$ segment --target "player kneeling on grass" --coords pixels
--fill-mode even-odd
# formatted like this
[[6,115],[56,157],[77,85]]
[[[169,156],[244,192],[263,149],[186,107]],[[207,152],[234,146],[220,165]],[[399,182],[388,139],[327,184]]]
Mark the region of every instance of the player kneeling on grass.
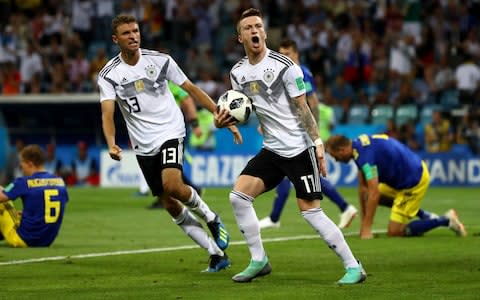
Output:
[[[8,245],[14,247],[46,247],[51,245],[57,236],[62,223],[66,204],[68,200],[68,196],[65,184],[62,178],[49,173],[45,171],[44,165],[46,157],[42,149],[37,145],[28,145],[19,152],[19,158],[20,166],[24,176],[16,179],[4,188],[0,188],[0,230],[3,237]],[[23,204],[23,212],[20,216],[15,209],[11,200],[14,200],[21,197]]]
[[[435,228],[443,226],[448,227],[458,235],[463,236],[467,235],[464,225],[459,221],[456,211],[452,209],[448,210],[444,216],[435,217],[419,208],[430,183],[429,173],[426,165],[419,156],[402,143],[384,134],[368,135],[364,134],[352,140],[342,135],[331,136],[326,143],[326,150],[338,161],[346,163],[353,159],[359,170],[359,189],[361,213],[361,223],[360,238],[365,239],[373,238],[372,228],[373,220],[378,205],[385,205],[391,207],[391,212],[387,235],[392,236],[419,236]],[[419,216],[419,220],[412,219]]]

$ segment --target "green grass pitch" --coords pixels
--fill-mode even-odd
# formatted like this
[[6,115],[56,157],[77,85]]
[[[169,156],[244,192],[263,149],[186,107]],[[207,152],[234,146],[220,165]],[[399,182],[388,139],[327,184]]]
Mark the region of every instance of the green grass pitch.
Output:
[[[204,196],[208,204],[220,214],[231,234],[233,242],[227,251],[233,263],[230,268],[218,273],[201,273],[208,263],[207,252],[196,247],[172,221],[170,216],[163,210],[147,210],[153,197],[134,197],[134,189],[118,189],[70,188],[70,200],[60,235],[49,249],[10,249],[0,242],[0,299],[252,299],[480,299],[480,188],[443,188],[430,188],[422,205],[426,209],[441,214],[453,206],[457,210],[469,233],[467,238],[458,238],[448,228],[439,228],[419,238],[388,238],[381,232],[374,240],[361,241],[357,236],[360,222],[358,218],[345,230],[346,238],[355,255],[362,261],[369,276],[364,284],[339,287],[334,282],[344,274],[340,261],[299,214],[292,194],[282,217],[280,229],[263,230],[262,235],[273,269],[272,274],[247,284],[232,283],[231,277],[245,268],[249,260],[249,252],[236,225],[228,197],[229,189],[208,188]],[[256,199],[255,205],[259,218],[266,216],[271,208],[273,191]],[[388,209],[378,208],[374,227],[384,233],[388,219]],[[321,204],[333,221],[338,222],[339,210],[326,198]],[[357,205],[356,190],[352,188],[341,188],[340,192],[353,204]]]

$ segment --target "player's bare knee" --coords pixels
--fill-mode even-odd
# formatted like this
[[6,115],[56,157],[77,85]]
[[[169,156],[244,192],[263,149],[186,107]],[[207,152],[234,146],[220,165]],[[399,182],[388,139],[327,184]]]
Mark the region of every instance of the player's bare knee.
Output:
[[172,178],[172,179],[163,180],[163,189],[165,193],[177,199],[181,199],[185,197],[183,189],[184,191],[184,186],[185,186],[181,180],[176,180]]

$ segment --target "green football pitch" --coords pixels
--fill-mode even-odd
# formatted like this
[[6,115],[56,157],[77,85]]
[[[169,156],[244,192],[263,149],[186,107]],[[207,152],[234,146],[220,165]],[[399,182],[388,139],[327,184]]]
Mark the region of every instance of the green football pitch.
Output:
[[[273,269],[272,275],[256,279],[252,283],[240,284],[232,282],[231,277],[245,268],[249,261],[249,252],[236,225],[228,197],[229,189],[207,189],[204,197],[211,207],[220,214],[231,234],[232,242],[228,250],[233,266],[218,273],[201,273],[208,266],[208,255],[188,238],[163,210],[147,210],[153,197],[135,197],[133,189],[118,189],[72,188],[63,226],[58,238],[49,249],[10,249],[0,242],[0,299],[313,299],[480,299],[480,188],[444,188],[430,188],[422,205],[425,209],[441,214],[453,207],[457,210],[469,233],[468,237],[460,238],[447,228],[438,228],[418,238],[387,238],[385,232],[389,211],[385,208],[378,208],[374,226],[378,233],[375,239],[363,241],[358,238],[359,218],[355,219],[351,226],[344,231],[347,240],[354,253],[362,262],[369,275],[365,283],[352,286],[338,286],[334,283],[344,274],[340,261],[299,214],[294,199],[290,198],[281,220],[281,228],[263,230],[262,235]],[[255,205],[259,218],[267,215],[272,205],[273,191],[256,199]],[[321,204],[333,221],[338,222],[339,210],[326,198]],[[340,192],[353,204],[357,205],[356,190],[352,188],[341,188]]]

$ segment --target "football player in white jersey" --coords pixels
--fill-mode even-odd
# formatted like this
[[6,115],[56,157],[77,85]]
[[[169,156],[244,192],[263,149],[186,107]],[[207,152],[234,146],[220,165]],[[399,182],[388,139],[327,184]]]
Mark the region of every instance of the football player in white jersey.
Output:
[[[361,265],[353,255],[340,230],[326,215],[320,207],[321,192],[320,185],[320,173],[326,177],[326,166],[323,143],[319,136],[318,127],[306,101],[306,91],[301,68],[290,59],[266,47],[266,32],[263,24],[261,12],[253,7],[243,12],[237,24],[238,41],[243,44],[246,56],[233,67],[230,73],[233,89],[241,91],[251,97],[264,137],[263,147],[257,155],[251,159],[238,178],[230,194],[230,199],[239,229],[243,234],[251,253],[251,261],[247,268],[231,278],[236,282],[249,282],[254,278],[271,273],[271,267],[261,239],[259,224],[253,205],[254,198],[273,188],[287,176],[295,187],[298,206],[304,218],[320,235],[327,244],[341,259],[347,272],[337,283],[342,284],[355,284],[365,280],[366,275]],[[223,121],[223,115],[216,116]]]
[[[115,160],[121,160],[122,149],[116,144],[115,137],[114,111],[116,101],[125,121],[132,147],[136,154],[139,165],[153,194],[161,199],[165,208],[184,232],[201,247],[207,250],[211,258],[207,271],[216,272],[228,267],[230,262],[224,250],[229,246],[229,235],[219,216],[209,208],[194,189],[183,182],[182,175],[185,128],[184,118],[168,87],[168,79],[185,89],[198,103],[215,113],[216,105],[208,95],[189,80],[171,56],[155,51],[140,48],[140,31],[136,18],[126,15],[118,15],[112,22],[112,40],[120,49],[120,54],[110,60],[99,73],[98,80],[102,113],[102,127],[111,158]],[[232,131],[235,142],[242,143],[242,137],[233,122],[223,113],[215,123],[216,127],[228,127]],[[194,215],[204,220],[212,234],[213,240],[208,234]]]

